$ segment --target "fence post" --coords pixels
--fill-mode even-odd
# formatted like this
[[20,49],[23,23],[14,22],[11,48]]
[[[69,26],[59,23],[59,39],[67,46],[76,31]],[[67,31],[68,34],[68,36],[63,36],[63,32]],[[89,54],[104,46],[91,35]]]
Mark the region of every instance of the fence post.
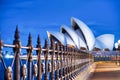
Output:
[[72,64],[71,71],[71,79],[74,79],[74,48],[72,48],[71,55],[72,59],[71,57],[71,63],[72,61],[71,66]]
[[54,59],[55,47],[53,40],[52,38],[51,41],[51,47],[52,51],[50,55],[51,55],[51,80],[54,80]]
[[59,46],[57,42],[56,44],[56,48],[57,52],[55,53],[56,59],[56,80],[59,80],[59,64],[58,60],[59,50]]
[[45,57],[44,55],[45,59],[45,80],[48,80],[48,55],[49,51],[48,40],[45,40],[45,45],[46,51],[44,53]]
[[19,55],[21,43],[20,45],[20,41],[19,37],[20,39],[18,28],[18,27],[17,25],[14,37],[16,39],[13,41],[13,45],[15,45],[15,48],[13,48],[15,58],[14,67],[14,80],[20,80],[20,55]]
[[[1,52],[3,48],[4,45],[2,40],[1,37],[0,35],[0,59],[2,63],[5,70],[4,76],[5,74],[4,80],[8,80],[9,79],[7,75],[7,69],[6,65],[2,56],[2,52]],[[12,77],[11,76],[11,78],[12,78]]]
[[72,79],[72,58],[73,60],[72,55],[72,46],[70,49],[70,79]]
[[37,80],[42,80],[42,76],[41,67],[41,59],[42,49],[40,40],[40,36],[38,34],[37,42],[37,46],[35,46],[39,49],[35,52],[37,52],[38,62],[37,63],[38,67],[38,71]]
[[2,50],[3,46],[3,42],[1,38],[1,35],[0,38],[0,50]]
[[29,49],[27,49],[28,59],[28,80],[32,80],[33,76],[32,73],[33,73],[32,68],[32,49],[33,51],[32,42],[32,37],[30,33],[29,34],[27,47],[28,45]]
[[70,79],[70,47],[67,48],[68,54],[68,74],[67,72],[68,76],[68,79]]
[[65,76],[66,70],[65,72],[66,62],[65,58],[66,60],[65,50],[65,46],[63,46],[63,62],[62,60],[63,64],[63,80],[65,80]]
[[68,64],[69,54],[68,50],[68,46],[66,46],[66,65],[67,63],[66,68],[66,80],[68,80],[68,66],[69,68]]
[[62,79],[63,73],[62,75],[63,69],[63,62],[62,64],[63,60],[62,58],[63,52],[63,47],[61,43],[60,44],[60,51],[62,51],[58,54],[60,54],[60,80],[64,80]]
[[67,54],[66,50],[66,46],[64,46],[64,80],[66,80],[67,68],[67,57],[66,52]]
[[75,59],[74,57],[75,69],[75,73],[74,77],[76,77],[76,70],[77,64],[76,63],[77,55],[76,57],[77,53],[77,50],[75,48],[75,54],[74,52],[75,57],[74,55]]
[[3,60],[2,55],[2,51],[1,53],[3,46],[3,42],[0,36],[0,58],[5,69],[6,67],[6,66]]

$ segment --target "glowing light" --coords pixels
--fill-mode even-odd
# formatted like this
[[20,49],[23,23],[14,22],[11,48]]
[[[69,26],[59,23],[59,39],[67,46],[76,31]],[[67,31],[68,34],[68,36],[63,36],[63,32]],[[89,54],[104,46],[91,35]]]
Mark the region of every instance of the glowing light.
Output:
[[115,48],[118,48],[118,43],[116,41],[115,46]]
[[120,45],[120,40],[118,40],[118,44]]

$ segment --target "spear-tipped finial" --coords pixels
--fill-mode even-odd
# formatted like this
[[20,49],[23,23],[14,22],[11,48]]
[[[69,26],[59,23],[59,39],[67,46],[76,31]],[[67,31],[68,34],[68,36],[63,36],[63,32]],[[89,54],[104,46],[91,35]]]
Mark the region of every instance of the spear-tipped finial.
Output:
[[55,46],[54,45],[54,42],[52,38],[50,38],[51,43],[51,47]]
[[40,35],[38,35],[37,40],[37,44],[40,45],[41,43],[40,39]]
[[16,25],[15,35],[14,36],[15,40],[19,40],[20,36],[19,35],[18,25]]
[[28,46],[31,45],[32,45],[32,38],[31,33],[29,33],[28,40]]
[[49,40],[45,39],[45,47],[49,46],[48,45],[48,41]]

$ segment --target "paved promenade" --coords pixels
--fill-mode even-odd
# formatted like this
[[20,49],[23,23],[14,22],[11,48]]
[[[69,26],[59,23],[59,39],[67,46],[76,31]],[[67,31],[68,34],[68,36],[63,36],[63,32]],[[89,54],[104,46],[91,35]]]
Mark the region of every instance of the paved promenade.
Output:
[[120,66],[118,66],[114,63],[108,62],[100,62],[95,64],[97,64],[95,71],[93,75],[90,79],[91,80],[120,80]]

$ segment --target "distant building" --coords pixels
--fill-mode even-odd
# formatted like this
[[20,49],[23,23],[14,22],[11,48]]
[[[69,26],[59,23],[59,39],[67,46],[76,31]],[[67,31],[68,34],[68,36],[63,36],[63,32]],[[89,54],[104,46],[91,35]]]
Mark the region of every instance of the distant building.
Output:
[[107,50],[105,51],[113,50],[114,42],[114,35],[112,34],[105,34],[101,35],[96,38],[95,37],[93,33],[89,27],[84,23],[78,19],[73,17],[72,16],[71,21],[72,25],[71,28],[65,25],[62,25],[61,28],[60,32],[51,31],[53,32],[47,31],[47,33],[50,40],[52,38],[54,41],[59,42],[64,45],[67,45],[75,47],[82,50],[87,50],[91,51],[94,50],[92,51],[97,50]]

